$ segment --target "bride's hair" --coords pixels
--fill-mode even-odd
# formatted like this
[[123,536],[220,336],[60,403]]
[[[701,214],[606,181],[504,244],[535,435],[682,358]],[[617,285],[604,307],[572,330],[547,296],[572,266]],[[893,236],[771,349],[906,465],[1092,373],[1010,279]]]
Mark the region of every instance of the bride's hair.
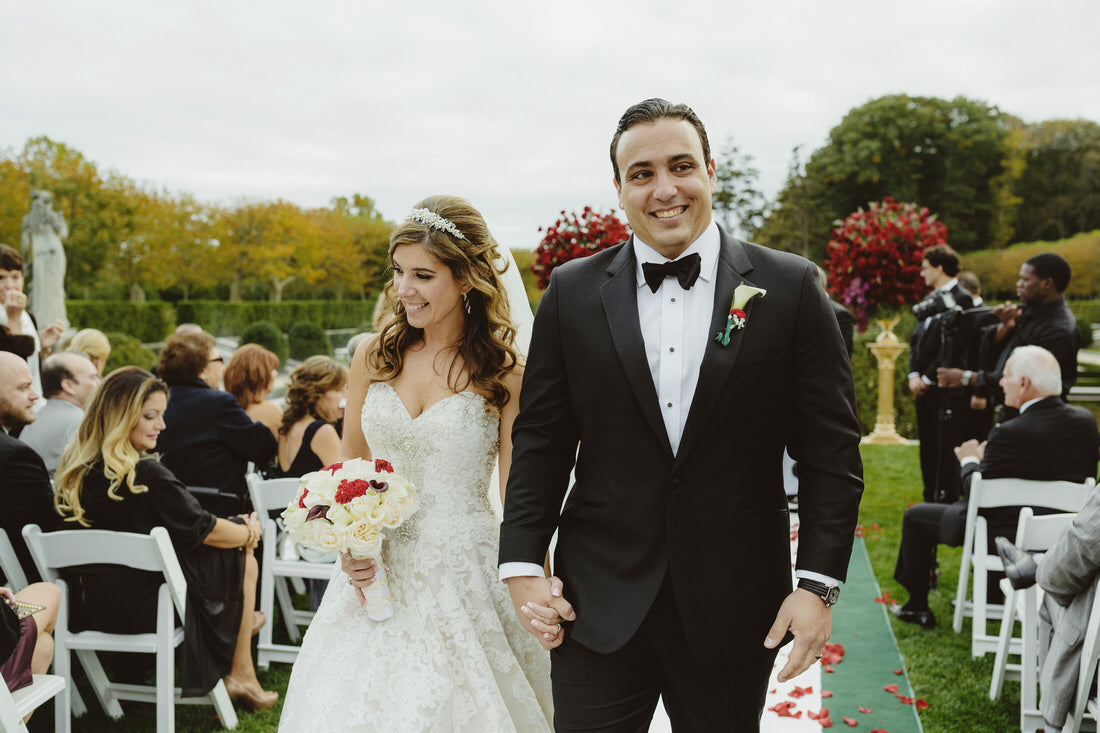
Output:
[[[471,286],[466,298],[469,311],[462,334],[453,346],[456,358],[452,360],[447,380],[454,391],[462,391],[471,384],[490,393],[490,403],[499,410],[508,402],[509,393],[502,378],[518,364],[514,348],[515,330],[511,322],[508,299],[500,275],[508,266],[480,213],[467,200],[454,196],[440,195],[430,197],[416,205],[415,209],[425,209],[453,224],[461,234],[461,239],[439,224],[423,223],[432,217],[421,216],[404,222],[391,234],[389,252],[391,259],[396,248],[406,244],[421,245],[431,255],[447,266],[457,281]],[[391,381],[401,372],[405,351],[421,338],[422,330],[410,326],[400,300],[395,297],[392,278],[385,287],[385,295],[393,307],[393,315],[383,328],[368,358],[373,382]],[[463,365],[467,375],[467,383],[458,383]]]

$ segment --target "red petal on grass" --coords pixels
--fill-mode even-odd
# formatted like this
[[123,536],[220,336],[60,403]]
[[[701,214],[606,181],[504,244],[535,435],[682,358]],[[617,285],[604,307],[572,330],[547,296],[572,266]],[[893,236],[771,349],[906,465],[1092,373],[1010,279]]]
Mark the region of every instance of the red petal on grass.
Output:
[[817,720],[825,718],[828,718],[829,714],[828,708],[822,708],[817,712],[815,713],[811,711],[807,711],[807,719]]
[[798,711],[796,715],[790,711],[795,705],[795,703],[791,701],[784,701],[768,708],[768,710],[773,712],[780,717],[801,717],[801,711]]
[[886,729],[878,728],[873,728],[875,729],[871,729],[870,733],[888,733],[890,732]]
[[864,529],[861,525],[857,525],[853,534],[857,537],[865,537]]
[[807,694],[812,694],[813,690],[813,686],[804,687],[800,687],[796,686],[787,694],[791,697],[795,698],[799,698]]
[[860,713],[869,714],[872,712],[872,709],[869,707],[858,706],[860,707],[858,709]]
[[890,693],[897,693],[899,687],[897,683],[894,683],[883,686],[883,690]]
[[915,708],[919,710],[927,709],[931,706],[929,704],[925,699],[917,698],[914,703]]
[[905,705],[910,705],[914,703],[914,698],[906,696],[901,694],[898,694],[894,696]]
[[893,670],[893,674],[898,675],[900,675],[904,674],[904,669],[895,669],[897,670]]
[[820,718],[818,721],[822,728],[830,728],[834,726],[830,718],[826,717],[824,718]]
[[822,689],[821,693],[821,697],[824,698],[831,698],[834,694],[830,691]]
[[850,717],[846,716],[842,716],[842,720],[850,727],[855,727],[858,725],[858,721]]
[[831,673],[835,672],[834,667],[828,664],[822,664],[822,672],[827,673]]
[[896,601],[891,596],[891,590],[884,590],[879,597],[874,598],[876,603],[885,604],[892,604]]

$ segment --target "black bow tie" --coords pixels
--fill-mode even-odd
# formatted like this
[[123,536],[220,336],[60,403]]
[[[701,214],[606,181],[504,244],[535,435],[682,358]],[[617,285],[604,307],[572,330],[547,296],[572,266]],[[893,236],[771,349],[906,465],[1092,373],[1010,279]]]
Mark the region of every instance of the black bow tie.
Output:
[[699,254],[693,253],[683,258],[662,264],[650,263],[642,263],[643,272],[646,283],[655,294],[666,277],[676,277],[683,289],[688,290],[694,285],[700,273],[701,267],[701,258]]

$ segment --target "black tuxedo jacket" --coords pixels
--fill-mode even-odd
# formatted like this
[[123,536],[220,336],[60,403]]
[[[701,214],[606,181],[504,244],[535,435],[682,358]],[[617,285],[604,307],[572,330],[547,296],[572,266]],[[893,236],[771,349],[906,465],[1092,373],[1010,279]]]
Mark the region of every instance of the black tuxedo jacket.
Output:
[[996,324],[989,326],[983,331],[981,348],[982,360],[982,371],[977,374],[977,385],[992,395],[997,402],[1003,402],[1003,393],[998,385],[1005,364],[1013,349],[1025,345],[1035,345],[1043,347],[1053,354],[1061,367],[1063,398],[1067,396],[1077,379],[1077,356],[1080,340],[1075,318],[1062,297],[1036,307],[1025,306],[1012,332],[1000,343],[995,342]]
[[46,531],[57,528],[61,521],[53,507],[53,495],[49,475],[41,458],[33,449],[0,429],[0,506],[4,507],[0,514],[0,528],[5,530],[30,583],[40,579],[22,536],[22,529],[27,524],[36,523]]
[[[1095,477],[1100,456],[1100,436],[1095,418],[1084,408],[1066,404],[1058,397],[1048,397],[1032,405],[1023,413],[991,429],[981,464],[972,462],[961,469],[965,492],[968,497],[973,474],[980,470],[983,478],[1015,478],[1046,481],[1062,480],[1080,483],[1090,477]],[[995,536],[1015,537],[1019,509],[1006,508],[990,510],[987,514],[990,541]],[[945,537],[957,538],[960,545],[965,529],[966,505],[964,501],[952,506],[954,510],[943,518],[941,525]],[[1035,497],[1035,507],[1042,508],[1042,497]]]
[[[931,381],[934,386],[936,382],[936,369],[940,366],[948,366],[941,363],[941,319],[933,318],[926,327],[926,319],[918,320],[910,341],[909,373],[917,372]],[[957,283],[948,291],[956,303],[965,311],[973,308],[973,300],[968,291]],[[934,295],[935,291],[924,298],[921,302],[928,300]]]
[[[761,645],[781,602],[791,590],[788,511],[781,474],[784,445],[800,466],[800,568],[844,579],[863,486],[851,371],[837,323],[812,264],[798,257],[722,236],[712,319],[703,325],[710,336],[677,455],[672,453],[646,356],[637,308],[635,257],[631,241],[557,268],[537,312],[513,439],[513,455],[501,533],[500,561],[542,562],[554,530],[559,529],[555,568],[578,615],[569,632],[574,640],[601,654],[621,648],[639,628],[666,575],[670,575],[690,650],[701,664],[727,663],[740,644]],[[724,329],[734,289],[742,282],[768,290],[745,307],[747,323],[723,348],[713,336]],[[562,502],[575,458],[576,481],[563,509]]]

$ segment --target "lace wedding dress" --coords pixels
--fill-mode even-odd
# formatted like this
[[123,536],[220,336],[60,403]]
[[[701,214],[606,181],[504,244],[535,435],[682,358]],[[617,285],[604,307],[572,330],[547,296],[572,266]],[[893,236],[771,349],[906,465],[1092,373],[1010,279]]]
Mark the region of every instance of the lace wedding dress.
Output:
[[389,383],[376,383],[369,388],[362,411],[363,430],[374,457],[384,458],[417,486],[421,507],[403,526],[391,531],[383,549],[395,614],[382,622],[370,621],[343,573],[338,569],[307,632],[290,681],[280,723],[280,731],[381,731],[392,733],[428,731],[549,732],[552,707],[548,655],[517,622],[506,586],[497,579],[498,524],[487,495],[498,444],[498,419],[481,396],[471,392],[457,393],[435,404],[413,419]]

